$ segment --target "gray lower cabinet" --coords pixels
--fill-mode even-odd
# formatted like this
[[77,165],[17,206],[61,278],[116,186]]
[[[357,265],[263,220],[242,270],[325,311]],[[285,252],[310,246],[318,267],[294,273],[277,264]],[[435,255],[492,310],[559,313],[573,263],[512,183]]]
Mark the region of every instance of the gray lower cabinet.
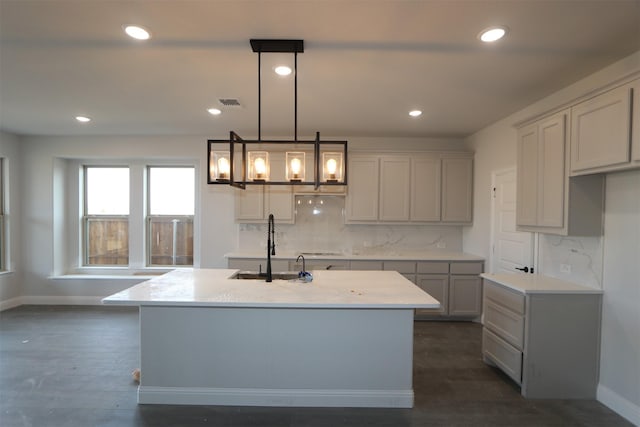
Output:
[[[340,259],[333,260],[308,258],[305,263],[307,271],[328,269],[337,270],[384,270],[397,271],[440,302],[441,306],[437,309],[416,309],[416,315],[417,319],[450,318],[471,319],[482,315],[482,280],[479,275],[483,272],[484,261],[425,261],[391,260],[356,260]],[[259,270],[266,271],[266,259],[229,258],[227,267],[245,270]],[[294,260],[274,259],[272,263],[272,271],[298,271],[302,269],[302,263]]]
[[443,316],[449,314],[449,291],[449,278],[448,274],[441,275],[435,274],[418,274],[416,285],[440,302],[441,306],[437,309],[417,309],[416,314],[418,317],[423,316]]
[[580,399],[595,399],[598,379],[601,295],[592,293],[548,292],[527,293],[514,290],[485,279],[484,283],[482,353],[484,362],[499,368],[521,386],[521,394],[528,398]]
[[479,276],[483,271],[483,262],[428,262],[417,262],[417,279],[415,284],[441,302],[440,309],[421,309],[415,311],[418,318],[423,317],[440,316],[473,318],[482,314],[482,280]]

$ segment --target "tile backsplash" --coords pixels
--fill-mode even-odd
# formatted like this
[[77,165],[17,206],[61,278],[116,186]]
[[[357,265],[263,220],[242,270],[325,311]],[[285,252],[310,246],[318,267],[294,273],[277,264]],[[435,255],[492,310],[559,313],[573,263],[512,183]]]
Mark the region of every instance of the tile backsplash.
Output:
[[[296,224],[276,224],[276,240],[278,248],[286,251],[307,252],[327,252],[345,254],[356,254],[389,255],[420,251],[462,251],[462,226],[424,225],[345,225],[345,198],[341,196],[313,195],[315,196],[296,196]],[[253,251],[266,248],[266,224],[239,224],[239,251]]]
[[596,288],[602,289],[603,265],[603,249],[601,237],[559,236],[540,234],[539,245],[540,260],[539,258],[540,273],[546,275]]

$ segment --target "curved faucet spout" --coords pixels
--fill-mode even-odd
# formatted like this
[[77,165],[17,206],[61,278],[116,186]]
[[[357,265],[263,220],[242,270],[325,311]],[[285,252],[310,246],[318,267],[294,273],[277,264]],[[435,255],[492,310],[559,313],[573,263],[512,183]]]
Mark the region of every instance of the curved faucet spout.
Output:
[[269,213],[268,221],[267,242],[267,261],[266,282],[272,282],[272,277],[271,256],[276,255],[275,248],[275,232],[274,215]]
[[304,255],[302,254],[301,254],[297,257],[296,262],[299,262],[302,257],[302,268],[301,273],[306,273],[306,268]]

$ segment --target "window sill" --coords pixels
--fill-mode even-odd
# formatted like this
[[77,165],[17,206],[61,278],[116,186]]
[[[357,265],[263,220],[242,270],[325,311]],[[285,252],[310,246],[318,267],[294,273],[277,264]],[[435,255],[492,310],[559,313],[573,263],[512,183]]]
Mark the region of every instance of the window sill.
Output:
[[92,269],[79,269],[78,271],[57,275],[49,276],[49,279],[54,280],[148,280],[171,271],[174,269],[153,269],[133,271],[126,269],[115,269],[111,271],[103,268],[97,269]]

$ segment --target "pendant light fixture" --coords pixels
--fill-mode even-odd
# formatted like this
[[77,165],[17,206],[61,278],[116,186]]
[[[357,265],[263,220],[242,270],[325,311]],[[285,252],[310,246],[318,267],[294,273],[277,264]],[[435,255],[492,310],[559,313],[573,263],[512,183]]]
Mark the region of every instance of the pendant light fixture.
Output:
[[[321,185],[347,185],[347,141],[322,141],[317,131],[315,140],[298,140],[297,105],[297,54],[304,52],[304,40],[250,39],[252,51],[258,54],[258,140],[245,140],[232,130],[228,140],[208,139],[208,184],[226,184],[243,189],[248,185],[313,185],[316,190]],[[292,53],[294,57],[294,135],[292,140],[270,140],[262,138],[262,82],[261,57],[262,53]],[[284,160],[284,164],[275,165],[275,157]],[[280,179],[272,179],[275,175]]]

